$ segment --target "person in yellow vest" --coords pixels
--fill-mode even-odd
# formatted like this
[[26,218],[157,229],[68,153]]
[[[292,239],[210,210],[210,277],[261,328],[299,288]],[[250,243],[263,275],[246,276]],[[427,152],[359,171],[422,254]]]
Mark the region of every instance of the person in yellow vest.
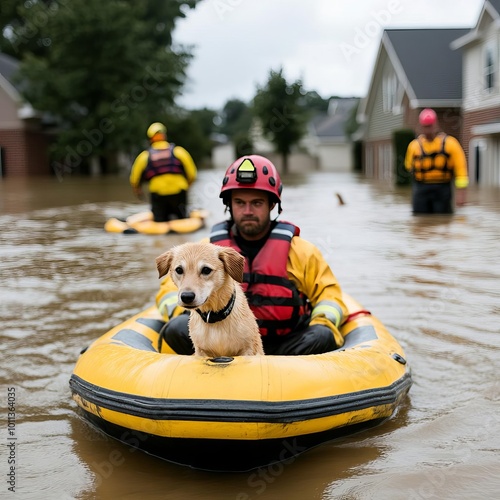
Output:
[[167,129],[162,123],[156,122],[148,126],[147,135],[150,142],[150,148],[141,152],[133,162],[129,180],[136,196],[142,199],[143,193],[141,186],[143,182],[148,182],[153,217],[155,222],[163,222],[175,219],[187,218],[187,194],[189,187],[195,180],[197,176],[197,169],[191,155],[183,148],[167,141]]
[[405,168],[412,174],[412,205],[414,214],[448,214],[453,213],[453,181],[455,186],[455,201],[457,206],[465,205],[466,195],[466,190],[469,181],[465,154],[458,140],[452,136],[439,132],[437,116],[434,110],[427,108],[419,114],[419,123],[422,133],[410,143],[407,149],[405,160]]

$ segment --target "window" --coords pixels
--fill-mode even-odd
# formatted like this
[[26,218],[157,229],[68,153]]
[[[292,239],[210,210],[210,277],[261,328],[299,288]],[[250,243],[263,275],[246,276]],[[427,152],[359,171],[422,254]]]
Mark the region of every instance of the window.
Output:
[[395,109],[397,105],[398,91],[398,81],[396,76],[393,72],[392,74],[384,76],[383,81],[383,109],[384,113],[392,113]]
[[490,46],[486,46],[484,53],[484,90],[491,92],[495,87],[496,71],[496,67],[495,60],[496,56],[494,48],[491,44]]

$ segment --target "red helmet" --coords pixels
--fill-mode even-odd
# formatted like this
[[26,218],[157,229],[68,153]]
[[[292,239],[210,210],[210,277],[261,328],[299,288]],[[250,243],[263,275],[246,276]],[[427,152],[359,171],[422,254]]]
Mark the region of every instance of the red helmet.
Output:
[[220,195],[226,205],[230,205],[230,191],[237,189],[254,189],[269,192],[272,196],[272,202],[276,202],[280,205],[281,199],[282,183],[280,177],[276,168],[271,161],[262,156],[256,155],[247,155],[239,158],[229,166],[225,174],[222,184]]

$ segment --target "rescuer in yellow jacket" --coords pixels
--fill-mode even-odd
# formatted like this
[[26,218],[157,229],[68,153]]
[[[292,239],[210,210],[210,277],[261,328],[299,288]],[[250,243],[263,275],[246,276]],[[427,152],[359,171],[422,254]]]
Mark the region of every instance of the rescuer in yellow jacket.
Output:
[[468,185],[468,176],[466,158],[463,150],[457,139],[444,133],[438,133],[438,127],[437,116],[434,110],[427,108],[419,114],[419,122],[422,133],[408,145],[405,161],[405,167],[412,175],[412,205],[414,214],[424,214],[433,213],[448,214],[453,212],[453,180],[455,185],[456,204],[461,207],[465,202],[465,189]]
[[[226,171],[220,195],[230,212],[231,218],[214,226],[208,241],[214,244],[232,247],[245,256],[244,278],[242,286],[259,325],[266,354],[280,354],[295,355],[327,352],[343,345],[344,340],[339,330],[347,312],[337,280],[318,248],[299,236],[300,229],[291,223],[271,219],[271,212],[276,205],[281,213],[281,181],[275,166],[266,158],[255,154],[237,159]],[[192,354],[194,350],[188,334],[188,314],[177,303],[177,289],[168,275],[162,282],[156,298],[157,306],[164,319],[168,321],[161,333],[162,338],[177,354]]]
[[189,187],[195,180],[197,176],[197,169],[191,155],[183,148],[174,144],[167,142],[167,128],[161,123],[157,122],[150,125],[147,131],[147,136],[150,142],[150,148],[140,153],[133,163],[129,180],[136,196],[142,198],[143,194],[141,185],[144,181],[149,183],[149,190],[154,221],[163,222],[187,217],[187,194]]

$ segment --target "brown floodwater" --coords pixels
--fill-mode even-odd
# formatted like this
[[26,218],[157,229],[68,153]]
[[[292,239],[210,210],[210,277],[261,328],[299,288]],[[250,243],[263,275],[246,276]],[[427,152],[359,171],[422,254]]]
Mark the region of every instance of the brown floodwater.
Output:
[[[300,225],[303,236],[320,247],[345,290],[378,316],[401,343],[412,368],[414,384],[396,415],[376,428],[321,445],[286,463],[262,470],[235,474],[202,472],[159,460],[102,435],[79,417],[67,383],[81,349],[115,325],[153,303],[158,286],[155,257],[174,244],[208,236],[208,227],[194,234],[157,236],[110,234],[103,231],[104,221],[111,216],[125,217],[148,207],[133,200],[126,178],[75,178],[23,180],[0,180],[0,275],[2,441],[0,498],[45,499],[284,499],[500,499],[500,189],[469,189],[469,203],[453,216],[411,216],[409,189],[372,182],[352,174],[318,173],[285,177],[282,218]],[[222,172],[202,171],[190,194],[191,205],[209,210],[208,226],[225,218],[218,194]],[[16,418],[7,418],[9,404]],[[340,205],[336,193],[342,196],[346,205]],[[16,459],[12,474],[10,460]],[[8,490],[14,484],[16,496]]]

